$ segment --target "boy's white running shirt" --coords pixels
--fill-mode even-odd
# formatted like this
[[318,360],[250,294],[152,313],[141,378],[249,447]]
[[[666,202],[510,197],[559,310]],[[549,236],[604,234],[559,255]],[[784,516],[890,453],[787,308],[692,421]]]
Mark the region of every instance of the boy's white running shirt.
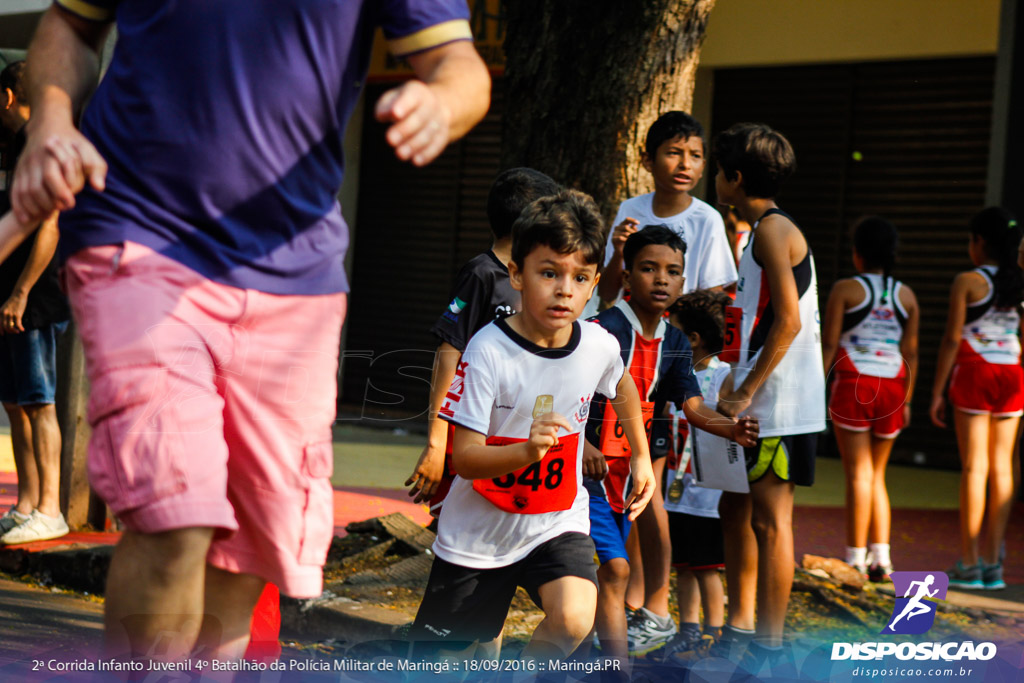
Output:
[[[456,476],[442,510],[434,552],[442,559],[461,566],[484,569],[507,566],[526,557],[536,547],[566,532],[589,533],[589,498],[582,482],[583,432],[595,392],[613,398],[625,370],[617,340],[596,323],[575,321],[569,344],[559,349],[543,349],[517,334],[503,320],[486,325],[470,341],[459,364],[456,376],[442,405],[440,417],[488,437],[488,443],[527,441],[539,396],[553,396],[552,411],[563,415],[574,428],[571,434],[559,431],[559,445],[536,466],[505,477],[473,481]],[[531,513],[511,510],[543,510]]]

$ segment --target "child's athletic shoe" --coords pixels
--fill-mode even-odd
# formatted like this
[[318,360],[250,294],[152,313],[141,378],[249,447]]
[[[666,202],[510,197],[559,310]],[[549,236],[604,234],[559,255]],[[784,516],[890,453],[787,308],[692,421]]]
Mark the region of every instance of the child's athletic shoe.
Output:
[[[678,633],[674,636],[661,648],[653,652],[651,656],[663,662],[670,663],[682,663],[684,660],[677,660],[674,656],[699,649],[705,639],[713,643],[713,638],[702,635],[699,627],[694,624],[681,625]],[[686,628],[691,625],[696,628]]]
[[677,632],[676,626],[670,615],[663,617],[657,615],[642,607],[632,614],[627,624],[628,651],[632,655],[639,655],[648,653],[660,647],[669,641]]
[[949,585],[967,589],[982,589],[985,587],[982,579],[982,568],[980,564],[968,567],[964,566],[962,561],[958,561],[955,565],[946,572],[949,577]]
[[13,505],[0,519],[0,535],[5,534],[12,529],[23,524],[29,520],[30,515],[18,512]]
[[8,545],[19,544],[52,539],[60,537],[69,533],[69,529],[64,518],[60,513],[57,517],[46,516],[35,509],[31,514],[26,522],[12,529],[0,537],[0,542]]
[[981,570],[982,581],[984,589],[989,590],[1000,590],[1007,587],[1003,579],[1003,564],[1000,562],[993,565],[989,565],[982,563]]
[[692,663],[698,660],[708,658],[717,658],[727,660],[734,663],[739,661],[743,656],[754,635],[753,631],[740,631],[727,625],[718,631],[718,638],[709,638],[706,634],[698,648],[675,657],[688,663]]
[[868,569],[867,572],[868,579],[873,582],[884,582],[889,580],[891,574],[894,569],[891,564],[887,565],[872,564]]

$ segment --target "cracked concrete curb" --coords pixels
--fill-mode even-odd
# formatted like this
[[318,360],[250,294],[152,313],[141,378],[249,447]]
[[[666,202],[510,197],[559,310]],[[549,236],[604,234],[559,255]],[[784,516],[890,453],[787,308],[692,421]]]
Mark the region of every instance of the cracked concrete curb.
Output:
[[[317,599],[299,600],[281,596],[282,632],[320,639],[331,639],[355,642],[392,639],[403,626],[410,623],[408,616],[397,611],[337,596],[327,591]],[[29,576],[45,586],[58,586],[86,594],[102,595],[114,546],[102,544],[71,543],[42,550],[29,551],[23,548],[0,546],[0,571],[16,576]]]
[[76,591],[98,595],[103,595],[113,546],[100,544],[71,543],[41,550],[31,551],[16,547],[0,547],[0,571],[19,576],[30,576],[44,585],[59,585]]
[[394,639],[411,621],[406,614],[383,607],[359,602],[350,598],[336,596],[326,591],[321,597],[309,600],[298,600],[285,597],[281,598],[282,631],[317,640],[330,639],[354,643]]

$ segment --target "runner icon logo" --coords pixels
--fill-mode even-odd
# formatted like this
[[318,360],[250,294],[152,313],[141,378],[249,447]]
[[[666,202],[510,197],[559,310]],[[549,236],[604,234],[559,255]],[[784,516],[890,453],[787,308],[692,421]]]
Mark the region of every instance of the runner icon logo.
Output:
[[891,577],[895,588],[896,600],[891,618],[881,634],[901,634],[912,635],[925,633],[933,626],[936,612],[936,600],[945,600],[948,587],[948,576],[943,572],[924,572],[898,571],[892,573]]

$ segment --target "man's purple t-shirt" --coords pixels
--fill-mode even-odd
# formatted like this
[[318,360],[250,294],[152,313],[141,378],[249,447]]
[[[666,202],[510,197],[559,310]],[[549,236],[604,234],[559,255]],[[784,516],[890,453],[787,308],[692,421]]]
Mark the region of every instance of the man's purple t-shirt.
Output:
[[404,56],[453,41],[471,39],[466,0],[56,0],[60,8],[91,21],[116,21],[118,38],[113,59],[84,116],[81,129],[109,164],[105,192],[82,191],[73,210],[61,215],[61,258],[84,247],[138,241],[220,283],[278,294],[325,294],[348,290],[342,263],[349,236],[335,196],[343,180],[343,130],[366,77],[375,27],[382,26],[393,54]]

